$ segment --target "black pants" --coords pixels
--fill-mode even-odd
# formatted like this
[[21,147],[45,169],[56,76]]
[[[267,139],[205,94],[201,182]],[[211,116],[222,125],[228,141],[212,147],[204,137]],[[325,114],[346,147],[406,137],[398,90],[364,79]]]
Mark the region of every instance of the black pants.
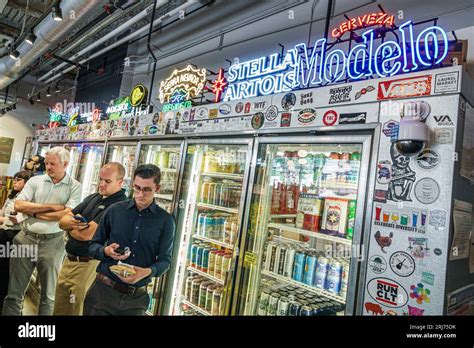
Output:
[[113,315],[117,316],[124,315],[145,315],[146,310],[148,307],[150,299],[148,294],[146,291],[139,294],[131,295],[123,294],[96,280],[90,288],[85,298],[83,315],[93,315],[98,316]]
[[[10,258],[5,255],[0,255],[0,309],[2,308],[4,299],[8,293],[9,277],[9,272]],[[12,230],[0,229],[0,246],[1,244],[6,252],[7,250],[7,245],[13,245],[13,239],[20,230]]]

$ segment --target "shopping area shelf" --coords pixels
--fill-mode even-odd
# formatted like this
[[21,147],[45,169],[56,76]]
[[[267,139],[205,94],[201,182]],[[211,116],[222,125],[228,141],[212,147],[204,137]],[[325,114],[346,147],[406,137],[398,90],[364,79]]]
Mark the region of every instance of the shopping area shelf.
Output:
[[224,285],[224,281],[209,274],[205,272],[203,272],[193,267],[188,266],[187,269],[192,272],[196,273],[209,279],[210,280],[211,280],[222,285]]
[[201,175],[204,176],[220,178],[238,180],[243,180],[244,176],[243,174],[222,173],[216,172],[202,172]]
[[285,218],[296,218],[297,215],[295,214],[274,214],[270,216],[272,219]]
[[234,248],[233,245],[228,244],[214,239],[205,237],[200,235],[195,234],[194,233],[193,238],[197,239],[214,244],[224,247],[228,249],[232,249]]
[[292,232],[305,235],[319,239],[325,240],[329,241],[348,245],[352,245],[352,240],[324,234],[324,233],[315,232],[297,228],[290,225],[285,224],[273,223],[268,223],[268,227],[274,228],[285,231]]
[[198,203],[197,206],[199,207],[221,211],[236,214],[238,213],[238,209],[231,208],[219,206],[207,204],[202,203]]
[[166,172],[175,173],[177,172],[177,169],[173,168],[160,168],[161,173],[162,172]]
[[172,201],[173,199],[173,195],[171,194],[155,194],[154,197],[156,198]]
[[184,304],[190,307],[200,313],[206,316],[211,316],[211,314],[203,309],[188,301],[184,300],[182,300],[182,304]]
[[356,190],[358,189],[357,184],[349,183],[330,183],[326,184],[322,184],[317,188],[326,189],[332,189],[330,190],[337,189],[349,189]]
[[290,278],[285,277],[266,270],[262,270],[260,274],[271,277],[282,282],[296,286],[316,294],[322,296],[329,298],[344,304],[346,302],[344,298],[336,295],[325,290],[319,289],[300,282],[294,280]]

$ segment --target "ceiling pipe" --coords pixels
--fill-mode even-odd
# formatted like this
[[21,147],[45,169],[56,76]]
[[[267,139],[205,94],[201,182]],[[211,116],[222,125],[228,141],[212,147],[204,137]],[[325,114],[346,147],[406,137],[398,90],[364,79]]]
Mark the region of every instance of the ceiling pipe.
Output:
[[[169,0],[158,0],[152,5],[151,5],[129,20],[113,30],[103,37],[79,52],[75,54],[67,59],[73,61],[82,56],[86,53],[101,45],[107,41],[117,36],[124,31],[139,21],[147,17],[152,11],[154,6],[158,8],[161,7],[169,2]],[[67,63],[61,63],[56,67],[40,77],[37,81],[41,82],[60,69],[68,65]],[[61,53],[64,55],[65,52]]]
[[0,89],[5,88],[16,80],[21,74],[25,70],[38,58],[42,55],[54,44],[66,36],[73,28],[77,28],[82,22],[88,19],[93,12],[107,3],[105,0],[92,1],[86,0],[63,0],[61,3],[61,9],[64,15],[64,20],[60,22],[54,21],[52,16],[45,17],[35,29],[35,34],[38,38],[33,46],[23,41],[16,49],[20,54],[19,60],[15,61],[8,56],[0,58]]
[[[111,50],[116,47],[121,45],[127,42],[148,30],[148,25],[146,25],[141,28],[135,31],[129,35],[121,39],[99,51],[93,54],[87,58],[80,61],[79,64],[83,64],[90,60],[103,54]],[[181,5],[162,16],[157,19],[153,22],[153,26],[160,24],[163,20],[173,16],[193,5],[198,4],[200,0],[188,0],[187,2]],[[62,71],[51,77],[45,81],[46,84],[51,82],[59,78],[64,74],[74,69],[75,65]]]

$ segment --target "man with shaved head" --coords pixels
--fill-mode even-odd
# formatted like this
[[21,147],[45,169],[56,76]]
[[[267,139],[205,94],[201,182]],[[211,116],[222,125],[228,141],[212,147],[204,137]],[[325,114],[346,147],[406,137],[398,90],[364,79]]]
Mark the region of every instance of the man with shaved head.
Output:
[[67,255],[58,277],[55,300],[54,315],[82,315],[84,299],[88,289],[95,278],[98,261],[92,259],[89,255],[88,247],[103,214],[108,207],[127,198],[122,188],[125,169],[120,163],[111,162],[104,165],[100,170],[98,192],[87,197],[77,206],[60,220],[60,227],[66,231],[69,237],[66,246]]

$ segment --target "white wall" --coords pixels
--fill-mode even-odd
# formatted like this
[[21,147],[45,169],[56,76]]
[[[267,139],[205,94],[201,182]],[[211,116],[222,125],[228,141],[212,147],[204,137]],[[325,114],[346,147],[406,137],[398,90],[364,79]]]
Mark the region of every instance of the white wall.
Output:
[[21,100],[17,105],[16,110],[11,111],[0,117],[0,137],[6,137],[14,139],[13,149],[9,164],[0,163],[0,176],[6,175],[11,176],[15,174],[20,168],[22,163],[22,159],[26,138],[34,135],[35,127],[31,126],[31,124],[41,124],[47,122],[47,113],[46,106],[37,104],[32,105],[27,101]]

